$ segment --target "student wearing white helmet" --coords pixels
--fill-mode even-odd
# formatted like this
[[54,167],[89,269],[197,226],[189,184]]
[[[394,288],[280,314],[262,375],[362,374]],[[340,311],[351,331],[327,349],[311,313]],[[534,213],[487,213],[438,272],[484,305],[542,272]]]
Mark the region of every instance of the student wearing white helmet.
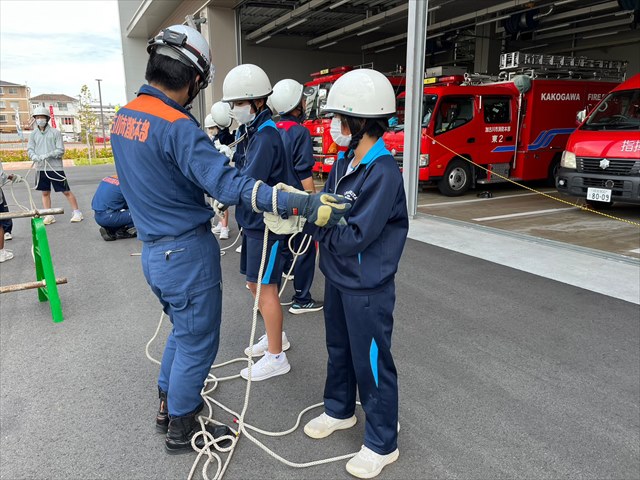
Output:
[[[213,104],[211,108],[211,112],[206,118],[210,126],[208,130],[210,133],[210,137],[216,149],[222,153],[230,159],[233,159],[233,150],[229,147],[235,140],[234,134],[229,131],[232,121],[230,114],[230,107],[228,103],[219,101]],[[212,227],[212,232],[218,235],[221,240],[229,239],[229,211],[225,210],[218,223]]]
[[[304,89],[303,85],[292,79],[283,79],[274,85],[273,93],[270,97],[271,104],[280,118],[276,124],[283,134],[284,143],[289,150],[296,172],[305,190],[311,192],[315,192],[315,187],[312,172],[315,162],[313,154],[313,145],[309,130],[302,125],[305,118],[306,99],[303,93]],[[301,314],[319,311],[323,308],[322,303],[313,299],[310,292],[314,277],[316,258],[316,244],[312,242],[306,252],[297,258],[293,272],[294,295],[290,301],[285,301],[282,305],[290,305],[289,312],[293,314]],[[284,272],[289,272],[292,261],[291,251],[287,247],[282,251],[285,258]],[[305,236],[297,235],[294,239],[294,248],[298,251]]]
[[[200,393],[218,350],[221,318],[222,294],[220,248],[209,227],[213,211],[204,199],[205,193],[227,205],[250,205],[255,190],[257,209],[268,212],[273,209],[272,188],[265,185],[256,186],[256,180],[239,174],[217,150],[188,109],[198,92],[207,86],[212,76],[211,54],[207,42],[197,30],[182,24],[166,28],[150,40],[147,49],[149,56],[145,76],[149,84],[141,87],[136,98],[118,111],[111,129],[112,144],[120,186],[136,226],[138,239],[142,242],[142,268],[147,282],[160,301],[172,324],[163,355],[158,380],[159,407],[156,420],[157,431],[166,432],[165,446],[168,453],[186,453],[192,451],[191,440],[200,428],[196,416],[204,404]],[[324,198],[277,191],[277,211],[282,216],[301,214],[311,222],[329,226],[340,219],[349,206],[342,199],[328,195]],[[230,432],[227,427],[207,425],[214,438]],[[330,217],[326,223],[318,213],[327,208]],[[201,447],[206,440],[201,436],[194,442]]]
[[[272,119],[272,112],[267,105],[267,99],[272,92],[270,80],[260,67],[250,64],[244,64],[236,67],[227,74],[223,83],[223,100],[232,106],[231,114],[240,125],[238,135],[244,138],[237,145],[233,160],[241,165],[241,173],[273,186],[282,183],[301,188],[290,157],[276,126]],[[281,253],[287,237],[283,235],[270,234],[267,249],[268,267],[263,274],[259,308],[265,323],[266,334],[254,345],[247,348],[246,353],[253,356],[264,356],[251,368],[252,381],[260,381],[289,372],[290,365],[284,351],[291,347],[282,328],[283,318],[278,292],[283,267]],[[263,216],[254,212],[250,205],[239,205],[236,209],[236,219],[243,232],[240,268],[241,273],[245,275],[250,290],[255,297],[263,249],[264,223]],[[243,378],[248,379],[248,367],[240,371]]]
[[[45,209],[51,208],[51,188],[64,194],[73,210],[71,222],[75,223],[83,220],[83,215],[79,209],[77,199],[71,191],[64,171],[62,158],[65,150],[61,133],[49,125],[50,115],[49,110],[42,106],[34,108],[33,116],[36,122],[36,126],[29,138],[27,152],[30,160],[36,164],[36,190],[42,191],[42,202]],[[54,215],[46,215],[43,220],[46,225],[56,222]]]
[[408,231],[408,218],[402,177],[393,156],[386,149],[382,138],[388,119],[396,111],[394,90],[387,78],[379,72],[367,69],[359,69],[347,73],[335,82],[328,95],[325,111],[334,115],[330,133],[337,144],[349,148],[346,152],[340,153],[323,190],[344,195],[354,203],[345,223],[323,231],[305,225],[305,232],[312,232],[320,247],[320,267],[326,278],[324,312],[327,347],[329,357],[324,394],[325,412],[305,425],[304,432],[312,438],[324,438],[338,430],[352,427],[356,422],[355,411],[357,390],[366,418],[364,444],[360,452],[346,464],[348,473],[360,478],[374,478],[387,465],[395,461],[399,455],[397,444],[398,404],[397,375],[391,352],[395,290],[394,280]]

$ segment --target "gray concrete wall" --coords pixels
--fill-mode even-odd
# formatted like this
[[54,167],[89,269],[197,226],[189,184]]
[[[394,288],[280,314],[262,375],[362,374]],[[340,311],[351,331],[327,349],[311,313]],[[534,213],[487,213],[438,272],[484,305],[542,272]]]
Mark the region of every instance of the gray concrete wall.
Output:
[[[129,38],[121,34],[123,61],[125,76],[125,88],[127,103],[135,98],[137,90],[145,83],[144,76],[148,57],[146,51],[146,39],[136,38]],[[125,2],[118,2],[119,15],[121,32],[126,32],[127,26],[139,6],[139,2],[131,1]]]

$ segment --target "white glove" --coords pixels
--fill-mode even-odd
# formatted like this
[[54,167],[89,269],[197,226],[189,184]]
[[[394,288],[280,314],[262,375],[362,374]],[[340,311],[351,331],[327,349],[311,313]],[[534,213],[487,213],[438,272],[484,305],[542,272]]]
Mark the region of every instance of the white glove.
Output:
[[[306,222],[306,218],[299,216],[290,216],[287,220],[281,217],[268,212],[263,212],[264,222],[267,228],[272,232],[276,234],[287,235],[297,233],[302,230]],[[297,189],[283,183],[279,183],[274,187],[278,190],[293,193],[309,195],[308,193]]]
[[219,217],[224,218],[224,212],[229,208],[220,202],[214,199],[213,203],[213,207],[214,211]]
[[219,152],[223,154],[230,160],[231,160],[233,156],[233,152],[231,148],[226,145],[220,145],[219,149],[218,147]]

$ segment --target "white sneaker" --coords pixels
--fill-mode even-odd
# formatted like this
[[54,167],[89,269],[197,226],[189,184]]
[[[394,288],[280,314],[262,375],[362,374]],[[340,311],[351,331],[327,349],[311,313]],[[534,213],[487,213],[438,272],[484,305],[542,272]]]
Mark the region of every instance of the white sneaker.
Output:
[[80,210],[74,210],[71,218],[70,222],[75,223],[81,222],[83,220],[83,216]]
[[[263,356],[268,350],[268,339],[266,335],[260,337],[258,342],[251,347],[247,347],[244,351],[246,356],[250,356],[255,357]],[[285,351],[290,348],[290,344],[286,336],[285,332],[282,332],[282,350]]]
[[357,419],[355,415],[346,419],[337,419],[330,416],[323,412],[321,415],[313,419],[306,424],[304,428],[304,433],[308,436],[315,439],[319,439],[327,437],[337,430],[341,430],[351,428],[357,423]]
[[367,479],[376,477],[382,470],[386,466],[396,461],[399,456],[399,450],[397,449],[389,454],[385,455],[379,455],[363,445],[361,449],[357,455],[350,459],[346,466],[346,470],[355,477]]
[[14,258],[14,254],[9,250],[5,249],[1,249],[0,252],[0,263],[7,261],[13,258]]
[[7,232],[5,232],[4,235],[4,240],[6,240],[7,241],[12,239],[13,238],[11,233]]
[[220,239],[229,239],[229,228],[227,227],[221,227],[220,234]]
[[242,249],[242,245],[238,246],[240,247],[237,247],[235,251],[237,252],[235,253],[241,253]]
[[46,225],[52,224],[56,222],[56,220],[54,216],[52,215],[48,215],[43,218],[43,223]]
[[[288,373],[290,370],[290,365],[287,359],[286,355],[284,351],[278,355],[280,358],[276,359],[276,356],[271,354],[266,355],[252,366],[251,376],[252,382],[260,381]],[[239,373],[246,381],[249,377],[249,369],[245,368]]]
[[216,234],[220,234],[221,232],[222,225],[219,223],[213,227],[212,226],[212,230],[211,228],[212,233]]

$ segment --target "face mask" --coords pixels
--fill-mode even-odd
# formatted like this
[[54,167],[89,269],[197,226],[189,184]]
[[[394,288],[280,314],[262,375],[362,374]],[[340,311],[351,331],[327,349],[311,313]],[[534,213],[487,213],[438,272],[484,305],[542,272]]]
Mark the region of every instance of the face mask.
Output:
[[337,145],[342,147],[346,147],[350,144],[351,140],[351,135],[342,135],[341,121],[336,117],[334,117],[331,122],[330,129],[330,133],[333,140]]
[[239,107],[235,105],[232,110],[232,114],[233,116],[239,124],[247,124],[252,122],[255,118],[255,113],[251,113],[251,106],[249,105]]
[[36,119],[36,123],[38,127],[44,128],[47,124],[47,120],[43,119]]

